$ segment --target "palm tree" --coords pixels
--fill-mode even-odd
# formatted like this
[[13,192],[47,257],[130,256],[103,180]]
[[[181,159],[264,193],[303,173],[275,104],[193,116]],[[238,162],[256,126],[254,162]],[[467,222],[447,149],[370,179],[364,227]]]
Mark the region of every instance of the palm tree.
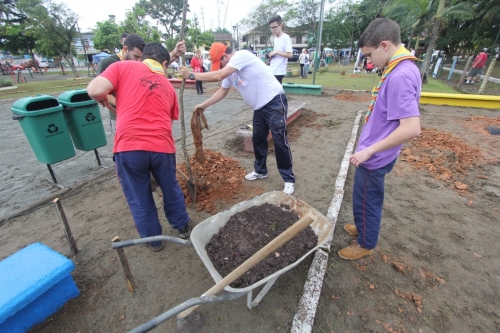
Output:
[[421,70],[421,76],[423,77],[428,73],[430,65],[430,61],[431,57],[438,35],[439,31],[441,27],[441,23],[447,18],[455,18],[460,17],[466,19],[472,19],[474,15],[473,16],[473,11],[469,4],[463,2],[449,8],[445,8],[445,0],[439,0],[439,5],[435,17],[433,27],[428,46],[426,53],[427,55],[424,60],[424,64]]
[[414,35],[416,34],[417,38],[415,45],[416,45],[415,49],[418,49],[418,47],[422,30],[426,24],[430,21],[437,9],[438,0],[393,0],[385,6],[381,14],[398,22],[404,31],[406,27],[411,30],[408,45],[407,47],[409,48]]
[[422,77],[428,73],[431,55],[433,51],[439,32],[442,22],[449,18],[458,18],[469,19],[473,18],[473,11],[469,4],[465,2],[459,3],[451,7],[445,8],[445,0],[394,0],[385,6],[383,13],[389,17],[400,23],[401,26],[410,26],[412,30],[417,32],[417,42],[416,47],[417,49],[421,30],[428,24],[433,22],[431,35],[426,53],[424,64],[421,69],[421,73]]

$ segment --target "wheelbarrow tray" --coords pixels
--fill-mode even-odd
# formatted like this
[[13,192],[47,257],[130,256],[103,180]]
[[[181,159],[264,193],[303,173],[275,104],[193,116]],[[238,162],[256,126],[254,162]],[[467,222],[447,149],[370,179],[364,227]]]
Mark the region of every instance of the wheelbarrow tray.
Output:
[[284,204],[289,205],[291,210],[298,214],[301,219],[307,212],[311,212],[316,218],[314,222],[309,226],[315,233],[318,237],[318,241],[317,245],[296,261],[293,263],[245,288],[233,288],[229,286],[223,288],[228,292],[238,292],[236,293],[248,292],[278,277],[296,266],[310,254],[322,247],[329,251],[329,247],[330,241],[333,237],[333,224],[323,215],[311,206],[303,201],[280,191],[272,191],[242,202],[201,222],[192,230],[191,237],[191,241],[199,256],[216,283],[224,279],[214,267],[207,253],[205,248],[215,234],[219,233],[219,229],[225,226],[231,217],[237,213],[244,211],[252,207],[261,205],[267,203],[277,206]]

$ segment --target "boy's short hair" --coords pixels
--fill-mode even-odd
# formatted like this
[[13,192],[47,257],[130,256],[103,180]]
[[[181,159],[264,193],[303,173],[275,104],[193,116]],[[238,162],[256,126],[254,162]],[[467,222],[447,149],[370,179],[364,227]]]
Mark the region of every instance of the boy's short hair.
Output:
[[129,34],[126,38],[123,44],[125,46],[127,46],[128,50],[132,50],[135,48],[139,49],[142,52],[146,44],[144,40],[139,35],[133,34]]
[[279,25],[283,24],[282,23],[282,19],[281,16],[277,15],[273,15],[269,20],[268,24],[269,23],[270,24],[274,22],[275,22]]
[[165,61],[167,61],[167,66],[170,61],[170,55],[167,49],[164,47],[159,43],[149,43],[144,47],[143,52],[143,59],[151,59],[156,61],[160,63],[161,64]]
[[358,41],[358,48],[367,47],[371,47],[378,48],[378,47],[382,41],[387,40],[391,41],[394,45],[399,46],[401,43],[401,34],[399,25],[395,22],[389,19],[383,18],[378,18],[372,21],[361,35]]

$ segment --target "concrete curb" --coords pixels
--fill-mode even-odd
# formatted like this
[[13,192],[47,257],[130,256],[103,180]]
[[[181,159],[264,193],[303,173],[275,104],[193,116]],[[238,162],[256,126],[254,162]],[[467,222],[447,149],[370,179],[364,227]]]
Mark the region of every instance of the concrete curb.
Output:
[[[299,303],[297,311],[292,323],[291,333],[308,333],[312,331],[316,311],[321,293],[322,285],[326,271],[329,255],[327,251],[319,249],[316,252],[309,270],[302,297]],[[335,227],[343,199],[345,182],[347,177],[349,166],[349,158],[353,151],[357,137],[361,116],[364,110],[360,110],[357,114],[351,134],[341,165],[335,184],[335,191],[326,216],[332,222],[333,226],[332,233],[334,233]],[[333,239],[333,234],[330,243],[325,244],[325,248],[329,248]]]

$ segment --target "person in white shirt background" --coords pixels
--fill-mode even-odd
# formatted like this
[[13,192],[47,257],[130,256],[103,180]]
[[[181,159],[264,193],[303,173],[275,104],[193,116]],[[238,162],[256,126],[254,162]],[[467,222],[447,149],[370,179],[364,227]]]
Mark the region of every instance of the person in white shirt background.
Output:
[[288,34],[284,33],[282,29],[282,18],[278,15],[273,15],[269,20],[270,29],[275,37],[273,51],[269,52],[270,62],[270,68],[276,78],[281,84],[283,78],[286,73],[287,69],[287,65],[288,59],[293,57],[293,52],[291,40]]
[[286,123],[288,107],[287,98],[282,86],[273,76],[268,66],[250,52],[243,50],[234,52],[231,48],[221,43],[212,43],[209,53],[212,63],[211,72],[205,73],[193,73],[188,67],[180,66],[180,72],[184,78],[194,80],[212,82],[222,81],[221,86],[217,92],[208,99],[194,108],[195,113],[200,114],[208,107],[224,99],[232,87],[238,90],[246,103],[253,108],[253,127],[252,138],[255,158],[253,171],[245,176],[246,180],[251,181],[268,178],[267,158],[268,154],[268,135],[271,130],[274,143],[277,168],[284,182],[283,192],[290,194],[294,193],[295,176],[292,170],[292,154],[287,138],[287,130]]

